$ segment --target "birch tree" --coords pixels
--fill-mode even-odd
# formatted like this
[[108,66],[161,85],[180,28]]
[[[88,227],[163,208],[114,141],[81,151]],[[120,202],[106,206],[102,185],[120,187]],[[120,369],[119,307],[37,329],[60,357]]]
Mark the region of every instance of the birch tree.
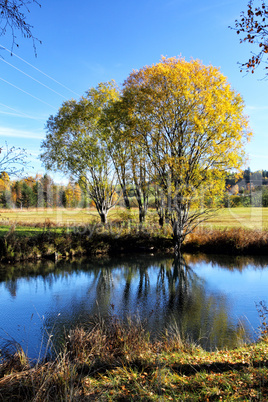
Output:
[[64,102],[56,116],[51,116],[47,123],[47,135],[41,146],[44,152],[41,155],[41,159],[47,169],[59,170],[72,175],[80,184],[94,202],[102,223],[106,224],[108,211],[115,205],[115,194],[117,182],[116,174],[114,170],[112,160],[108,152],[104,134],[99,123],[104,109],[111,102],[118,98],[118,90],[113,82],[99,84],[96,88],[91,88],[79,101],[73,100]]

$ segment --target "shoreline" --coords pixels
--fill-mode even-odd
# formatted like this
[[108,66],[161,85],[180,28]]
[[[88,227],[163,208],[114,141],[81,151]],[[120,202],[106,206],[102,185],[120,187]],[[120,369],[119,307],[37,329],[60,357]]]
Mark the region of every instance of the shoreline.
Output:
[[[81,233],[79,229],[70,231],[64,228],[60,231],[52,228],[45,228],[38,233],[31,233],[31,226],[25,226],[25,232],[17,233],[13,227],[5,235],[0,237],[0,263],[13,263],[21,261],[45,259],[55,260],[77,256],[107,256],[126,255],[135,253],[154,254],[173,254],[173,242],[170,235],[160,230],[156,230],[140,227],[128,230],[122,229],[117,233],[102,227],[98,232],[94,233],[89,229]],[[268,230],[260,230],[233,228],[229,229],[218,229],[201,228],[188,235],[182,247],[182,253],[230,254],[235,255],[268,255]]]
[[141,323],[130,321],[124,324],[112,315],[107,321],[99,318],[93,319],[88,328],[76,327],[68,333],[60,351],[54,356],[32,363],[20,348],[14,354],[2,352],[2,360],[0,364],[0,389],[2,398],[11,401],[21,400],[26,401],[59,400],[87,401],[89,400],[116,401],[149,400],[147,401],[170,400],[212,401],[217,400],[267,400],[268,396],[268,349],[267,326],[264,327],[257,342],[241,345],[233,349],[206,351],[196,344],[192,344],[182,339],[179,333],[175,331],[164,334],[160,341],[152,341]]

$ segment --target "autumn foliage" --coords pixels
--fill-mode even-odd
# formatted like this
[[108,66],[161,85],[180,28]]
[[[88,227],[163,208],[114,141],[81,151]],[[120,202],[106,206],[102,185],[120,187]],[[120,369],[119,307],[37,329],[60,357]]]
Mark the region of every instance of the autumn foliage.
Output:
[[113,81],[99,84],[96,88],[92,88],[78,101],[72,100],[64,102],[57,115],[50,117],[47,123],[47,135],[42,144],[42,159],[46,167],[72,174],[88,196],[94,203],[103,223],[107,223],[107,214],[117,202],[115,195],[120,187],[126,208],[130,208],[129,196],[135,197],[139,210],[139,218],[141,225],[145,220],[151,195],[155,197],[159,216],[159,223],[163,225],[164,220],[172,225],[175,249],[179,250],[185,238],[200,222],[204,220],[221,201],[225,188],[225,177],[228,172],[241,170],[244,160],[244,144],[250,137],[247,118],[243,115],[244,105],[241,96],[232,89],[226,77],[222,75],[218,68],[203,65],[199,60],[187,61],[181,57],[163,58],[158,64],[144,67],[130,74],[120,90]]
[[204,207],[209,197],[214,205],[219,201],[224,191],[224,179],[228,171],[238,170],[242,167],[244,159],[244,143],[250,139],[247,118],[243,115],[244,104],[241,96],[232,89],[225,76],[220,73],[219,69],[212,66],[204,66],[199,60],[193,60],[189,62],[182,58],[167,58],[163,57],[159,63],[132,72],[124,83],[123,94],[123,99],[129,110],[129,118],[130,136],[133,142],[143,148],[148,158],[153,180],[162,191],[164,201],[168,207],[169,216],[173,231],[175,246],[179,249],[186,236],[212,210]]

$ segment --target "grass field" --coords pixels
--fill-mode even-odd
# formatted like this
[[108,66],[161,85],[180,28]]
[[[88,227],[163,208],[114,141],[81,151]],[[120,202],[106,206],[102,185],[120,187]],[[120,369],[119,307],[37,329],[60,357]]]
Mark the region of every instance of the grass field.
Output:
[[225,208],[220,210],[216,213],[214,217],[210,218],[204,225],[209,226],[212,228],[234,228],[255,229],[268,229],[268,208],[246,207],[240,207],[238,208]]
[[[46,224],[48,226],[52,225],[63,226],[70,226],[80,224],[87,224],[100,221],[97,211],[94,209],[66,209],[62,208],[54,209],[40,209],[35,208],[31,209],[22,209],[0,210],[0,225],[3,227],[8,226],[14,223],[21,224],[25,224],[35,226]],[[213,228],[234,228],[257,229],[268,229],[268,208],[246,207],[248,208],[227,208],[219,210],[215,215],[201,225]],[[122,220],[126,220],[126,214],[124,208],[115,208],[109,212],[108,219],[110,222]],[[153,210],[149,210],[146,220],[149,223],[158,221],[157,213]],[[131,209],[132,218],[138,222],[138,209]]]
[[0,224],[4,225],[16,223],[22,223],[32,225],[47,223],[53,223],[57,225],[62,226],[75,223],[79,224],[84,223],[90,223],[93,221],[98,221],[98,212],[94,209],[89,210],[81,209],[71,209],[59,208],[55,209],[47,208],[49,209],[37,208],[32,208],[28,209],[8,209],[10,210],[2,209],[0,211]]

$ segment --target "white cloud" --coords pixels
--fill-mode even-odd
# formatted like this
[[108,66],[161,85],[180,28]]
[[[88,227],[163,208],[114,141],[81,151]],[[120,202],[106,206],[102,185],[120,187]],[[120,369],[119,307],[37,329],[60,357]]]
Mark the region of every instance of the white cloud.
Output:
[[268,159],[268,156],[267,155],[255,154],[249,153],[249,156],[252,157],[257,158]]
[[258,106],[248,105],[247,104],[246,109],[253,111],[261,111],[268,110],[268,106]]
[[34,116],[27,115],[23,113],[15,112],[0,111],[0,114],[8,116],[10,116],[29,119],[40,121],[41,121],[45,118],[42,118]]
[[35,139],[41,140],[45,138],[45,133],[43,132],[23,130],[10,128],[8,127],[0,127],[0,137],[6,137],[7,140],[9,137],[16,138]]

